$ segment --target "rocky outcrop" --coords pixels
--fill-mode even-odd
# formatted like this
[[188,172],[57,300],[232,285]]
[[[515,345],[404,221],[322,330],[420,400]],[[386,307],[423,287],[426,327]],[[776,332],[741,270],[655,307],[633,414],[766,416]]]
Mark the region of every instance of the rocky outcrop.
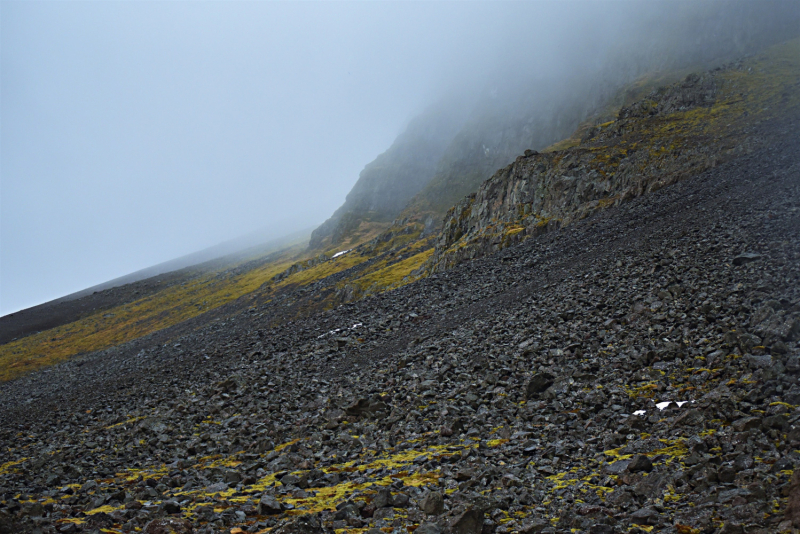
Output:
[[[588,216],[596,211],[654,191],[709,168],[737,154],[750,151],[765,139],[748,133],[745,123],[752,110],[743,105],[735,105],[742,101],[741,87],[736,81],[747,72],[747,65],[737,64],[700,75],[692,74],[680,83],[652,92],[647,98],[621,109],[616,120],[590,129],[578,147],[541,154],[530,150],[483,183],[477,192],[466,197],[448,211],[429,268],[433,272],[441,272],[461,262],[494,252],[528,237],[547,232]],[[726,124],[724,131],[713,130],[723,118]]]

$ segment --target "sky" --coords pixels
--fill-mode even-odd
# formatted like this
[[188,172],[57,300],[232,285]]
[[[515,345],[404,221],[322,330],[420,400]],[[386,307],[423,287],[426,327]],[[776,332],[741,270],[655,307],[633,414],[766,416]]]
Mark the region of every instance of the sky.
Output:
[[276,237],[323,223],[342,202],[364,166],[389,147],[410,119],[431,103],[457,91],[478,90],[488,83],[509,83],[516,73],[533,70],[555,77],[604,69],[618,52],[662,25],[665,4],[671,12],[683,12],[690,3],[605,2],[234,2],[220,1],[148,2],[0,1],[0,316],[256,231]]

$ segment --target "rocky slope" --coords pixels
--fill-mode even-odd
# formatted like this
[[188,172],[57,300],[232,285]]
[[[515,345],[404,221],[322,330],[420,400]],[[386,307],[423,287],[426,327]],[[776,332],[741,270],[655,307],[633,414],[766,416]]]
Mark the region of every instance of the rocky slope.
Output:
[[453,532],[463,534],[515,532],[776,532],[800,526],[800,480],[792,474],[800,458],[800,384],[800,116],[762,123],[760,134],[776,140],[687,179],[402,288],[272,328],[257,308],[185,331],[176,339],[149,337],[1,385],[0,531],[12,532],[323,532]]

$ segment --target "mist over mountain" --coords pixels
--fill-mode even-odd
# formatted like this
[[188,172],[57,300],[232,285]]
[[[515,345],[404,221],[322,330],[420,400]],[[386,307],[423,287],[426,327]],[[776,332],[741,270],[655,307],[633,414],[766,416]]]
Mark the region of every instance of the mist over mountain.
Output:
[[[400,135],[390,149],[365,167],[344,204],[313,234],[310,245],[313,249],[331,241],[336,244],[366,221],[386,221],[396,217],[403,207],[402,217],[424,221],[427,227],[438,226],[445,211],[525,150],[540,150],[570,135],[588,117],[643,96],[628,88],[629,94],[622,94],[619,90],[646,73],[652,78],[639,81],[642,88],[653,89],[655,82],[675,81],[687,69],[702,69],[752,53],[797,34],[800,23],[800,11],[796,3],[779,1],[763,3],[727,2],[624,4],[629,9],[613,21],[607,12],[598,14],[601,4],[578,4],[599,16],[592,27],[586,27],[587,20],[579,16],[573,28],[566,24],[560,29],[574,38],[559,42],[560,49],[543,40],[511,61],[501,58],[480,75],[474,74],[467,86],[451,90],[449,101],[474,102],[465,121],[458,130],[452,114],[442,114],[434,108],[424,112]],[[614,12],[621,5],[601,5]],[[430,131],[437,131],[435,140],[430,137]]]

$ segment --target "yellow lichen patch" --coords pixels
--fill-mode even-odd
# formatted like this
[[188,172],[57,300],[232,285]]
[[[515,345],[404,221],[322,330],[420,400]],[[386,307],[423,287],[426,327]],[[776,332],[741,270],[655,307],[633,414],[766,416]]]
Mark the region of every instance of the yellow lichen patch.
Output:
[[510,439],[494,439],[487,442],[487,446],[491,448],[500,446],[510,441],[508,440]]
[[412,273],[422,267],[432,254],[435,249],[429,248],[405,259],[376,270],[372,270],[368,273],[353,280],[348,281],[347,284],[356,287],[363,294],[370,294],[396,288],[411,282],[413,279]]
[[776,401],[769,404],[769,406],[783,406],[787,407],[791,410],[793,410],[798,407],[797,406],[784,402],[780,401]]
[[298,438],[296,439],[295,439],[277,446],[274,449],[274,451],[278,452],[299,442],[304,438]]
[[635,398],[650,398],[654,397],[654,391],[658,389],[658,383],[649,383],[633,388],[624,388],[630,397]]
[[78,518],[64,518],[59,520],[56,522],[60,524],[67,523],[72,523],[77,525],[81,525],[85,523],[85,520]]
[[406,486],[423,487],[421,486],[437,485],[439,479],[442,475],[437,472],[418,472],[409,475],[401,476],[393,476],[390,478],[397,478],[403,481]]
[[160,478],[164,476],[168,473],[168,468],[162,464],[161,466],[148,469],[144,469],[132,468],[120,473],[117,473],[117,476],[122,478],[129,482],[137,480],[140,475],[144,481],[151,478]]
[[618,448],[604,451],[604,455],[610,456],[616,460],[623,460],[632,458],[634,456],[631,454],[623,454],[620,452],[625,446]]
[[14,471],[14,467],[23,463],[30,458],[22,458],[18,460],[8,462],[0,465],[0,476]]
[[666,461],[669,464],[673,459],[682,457],[688,455],[688,450],[685,443],[685,440],[681,439],[670,440],[662,439],[661,442],[668,445],[668,446],[651,452],[645,453],[646,456],[651,457],[664,455],[668,457]]
[[138,421],[146,418],[146,416],[137,416],[139,417],[134,417],[127,420],[104,427],[104,429],[108,430],[111,429],[121,426],[134,423]]
[[99,513],[109,513],[118,510],[123,509],[125,505],[116,506],[104,505],[86,512],[84,512],[88,515],[93,515]]
[[577,477],[569,478],[565,478],[572,473],[566,472],[562,472],[554,475],[548,476],[545,478],[551,481],[554,485],[554,490],[560,490],[575,484],[580,481]]

